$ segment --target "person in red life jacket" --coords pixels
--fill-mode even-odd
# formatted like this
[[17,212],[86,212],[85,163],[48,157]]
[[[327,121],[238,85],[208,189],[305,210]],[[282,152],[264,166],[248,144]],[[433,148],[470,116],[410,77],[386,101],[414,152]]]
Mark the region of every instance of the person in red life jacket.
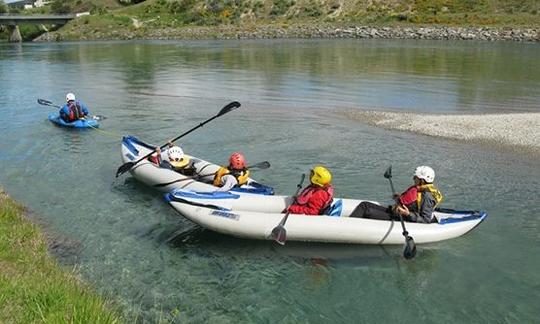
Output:
[[229,161],[229,165],[226,167],[222,166],[216,171],[213,182],[213,185],[220,188],[216,191],[227,191],[231,189],[236,186],[237,187],[250,183],[249,176],[250,172],[247,168],[246,160],[243,154],[239,152],[235,152],[230,155]]
[[433,221],[433,213],[436,207],[443,199],[443,195],[433,184],[435,173],[431,167],[427,166],[418,166],[415,171],[413,178],[414,184],[401,194],[394,196],[396,204],[387,207],[369,202],[363,202],[359,204],[351,214],[350,217],[356,217],[385,220],[399,220],[398,212],[402,216],[405,221],[424,223],[429,223]]
[[193,176],[197,173],[193,163],[189,157],[185,155],[183,151],[179,146],[175,146],[169,141],[169,147],[166,152],[167,154],[167,160],[163,160],[161,155],[161,151],[160,147],[156,147],[156,152],[149,157],[149,160],[160,167],[170,169],[177,172],[187,176]]
[[73,122],[80,119],[84,119],[89,113],[89,111],[85,104],[78,100],[76,100],[74,93],[68,93],[66,96],[66,104],[60,109],[59,114],[64,121],[68,123]]
[[332,176],[329,170],[322,166],[316,166],[311,170],[310,177],[310,185],[305,188],[302,191],[290,206],[283,211],[288,212],[295,214],[314,215],[322,215],[331,204],[333,199],[333,188],[331,184]]

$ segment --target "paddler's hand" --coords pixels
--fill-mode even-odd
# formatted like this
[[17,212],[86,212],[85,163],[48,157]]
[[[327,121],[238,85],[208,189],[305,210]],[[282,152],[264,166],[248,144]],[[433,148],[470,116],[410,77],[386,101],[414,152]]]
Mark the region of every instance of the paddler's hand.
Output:
[[168,143],[169,147],[173,147],[174,146],[171,139],[170,141],[169,139]]
[[398,205],[397,207],[396,205],[396,212],[400,214],[402,217],[406,217],[409,216],[410,212],[406,206],[402,206]]
[[161,148],[160,147],[156,147],[155,150],[158,155],[161,154]]

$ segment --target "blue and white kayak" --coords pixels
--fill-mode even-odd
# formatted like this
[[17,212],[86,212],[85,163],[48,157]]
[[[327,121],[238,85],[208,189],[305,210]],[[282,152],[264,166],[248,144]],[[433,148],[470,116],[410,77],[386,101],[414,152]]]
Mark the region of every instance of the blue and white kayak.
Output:
[[70,128],[97,128],[99,127],[99,123],[97,120],[93,119],[83,119],[77,120],[73,122],[68,123],[66,122],[61,118],[60,117],[58,113],[53,113],[49,114],[48,119],[52,122],[60,126]]
[[[190,155],[186,154],[194,163],[196,174],[205,176],[192,177],[184,175],[169,169],[159,167],[146,159],[135,165],[130,171],[133,177],[147,185],[163,192],[169,192],[174,189],[181,188],[199,191],[206,191],[211,192],[217,189],[212,183],[214,177],[214,173],[220,168],[220,166],[195,157]],[[122,142],[121,151],[121,155],[123,163],[132,162],[138,160],[155,149],[155,146],[147,144],[133,136],[124,136]],[[250,178],[247,184],[238,188],[234,188],[233,191],[241,194],[270,195],[274,194],[273,188],[259,183]],[[167,159],[167,153],[165,149],[162,153],[162,159]]]
[[[166,199],[175,210],[184,217],[205,228],[221,233],[243,238],[269,240],[272,229],[278,225],[285,214],[280,213],[293,200],[289,196],[265,196],[241,195],[233,193],[200,193],[183,190],[175,190],[165,196]],[[296,241],[360,244],[403,244],[404,240],[400,221],[390,221],[348,217],[362,200],[344,199],[334,199],[332,206],[327,213],[329,215],[311,216],[290,214],[285,227],[287,231],[287,240]],[[482,211],[459,211],[447,209],[439,209],[434,212],[435,222],[428,224],[407,222],[406,228],[416,243],[430,243],[454,238],[464,235],[476,227],[487,217],[487,213]]]

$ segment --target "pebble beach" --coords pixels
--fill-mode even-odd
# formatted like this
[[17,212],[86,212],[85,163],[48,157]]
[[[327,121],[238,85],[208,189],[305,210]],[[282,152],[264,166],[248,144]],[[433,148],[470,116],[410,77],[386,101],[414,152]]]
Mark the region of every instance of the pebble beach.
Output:
[[515,113],[471,115],[467,114],[456,115],[452,114],[430,114],[372,111],[353,111],[345,113],[349,118],[375,126],[444,138],[470,142],[477,142],[494,145],[505,148],[511,148],[540,154],[540,113]]

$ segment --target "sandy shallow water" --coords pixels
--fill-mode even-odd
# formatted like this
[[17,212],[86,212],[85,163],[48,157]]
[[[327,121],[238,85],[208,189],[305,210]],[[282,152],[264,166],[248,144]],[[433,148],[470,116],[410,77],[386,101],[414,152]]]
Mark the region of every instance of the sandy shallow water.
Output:
[[350,118],[371,125],[391,129],[413,132],[426,135],[465,141],[491,144],[506,148],[512,148],[540,154],[540,113],[521,113],[487,114],[476,115],[468,114],[455,115],[451,114],[436,114],[369,111],[349,111],[345,114]]

